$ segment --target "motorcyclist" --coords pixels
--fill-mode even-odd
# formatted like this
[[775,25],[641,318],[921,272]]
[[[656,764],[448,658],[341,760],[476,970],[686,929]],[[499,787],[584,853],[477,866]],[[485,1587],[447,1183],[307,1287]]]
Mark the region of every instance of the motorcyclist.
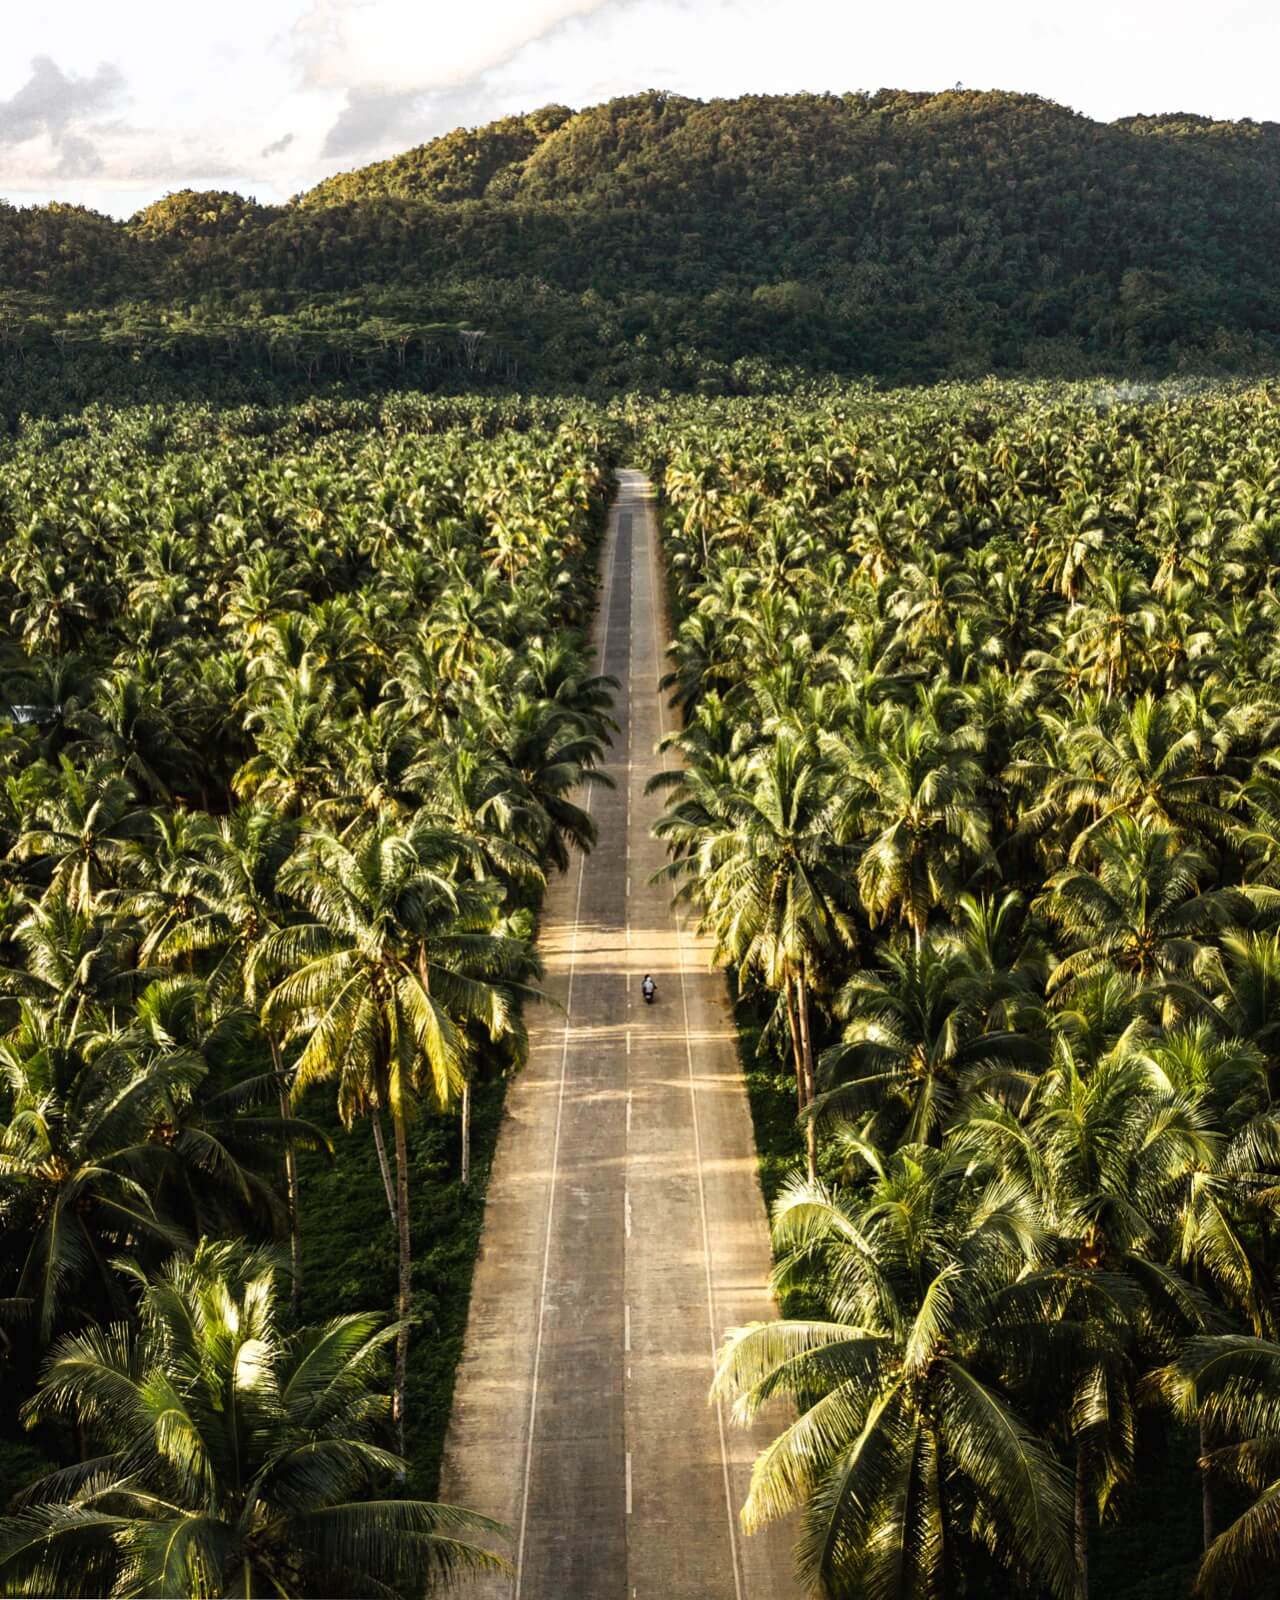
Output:
[[651,975],[646,973],[641,984],[642,993],[646,1002],[652,1002],[656,991],[656,986],[654,980]]

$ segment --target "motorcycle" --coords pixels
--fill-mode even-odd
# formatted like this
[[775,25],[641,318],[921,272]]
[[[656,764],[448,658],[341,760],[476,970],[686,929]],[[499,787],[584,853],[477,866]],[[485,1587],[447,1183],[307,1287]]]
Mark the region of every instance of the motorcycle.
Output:
[[653,1004],[656,994],[656,985],[650,983],[646,985],[642,985],[642,993],[646,1004]]

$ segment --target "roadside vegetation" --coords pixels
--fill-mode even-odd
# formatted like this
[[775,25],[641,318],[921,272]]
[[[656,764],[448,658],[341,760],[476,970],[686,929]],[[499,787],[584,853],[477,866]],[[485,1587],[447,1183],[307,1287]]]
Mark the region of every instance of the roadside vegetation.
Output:
[[1280,1190],[1280,479],[1272,390],[1148,395],[1138,404],[1096,389],[986,387],[676,406],[653,418],[642,445],[660,489],[678,625],[670,687],[683,712],[663,822],[674,888],[696,908],[736,981],[765,1158],[783,1319],[728,1335],[715,1391],[742,1418],[784,1399],[742,1515],[749,1529],[799,1510],[798,1566],[816,1595],[1174,1594],[1270,1594],[1280,1476],[1277,1207]]
[[0,1310],[6,1516],[0,1522],[0,1589],[9,1594],[420,1594],[423,1578],[491,1559],[501,1531],[433,1500],[503,1078],[522,1061],[525,1005],[538,1003],[533,931],[543,884],[594,836],[574,793],[591,780],[609,734],[609,685],[594,676],[585,639],[612,454],[594,419],[571,408],[475,405],[402,393],[375,401],[232,409],[201,405],[96,412],[26,426],[0,450]]

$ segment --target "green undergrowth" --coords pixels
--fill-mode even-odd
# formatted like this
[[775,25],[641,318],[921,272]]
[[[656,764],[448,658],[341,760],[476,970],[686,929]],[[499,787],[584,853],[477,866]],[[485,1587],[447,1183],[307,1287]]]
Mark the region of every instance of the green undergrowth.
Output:
[[[470,1186],[460,1184],[460,1126],[457,1117],[423,1113],[410,1130],[414,1257],[414,1329],[410,1351],[407,1453],[410,1464],[409,1493],[426,1498],[436,1497],[456,1375],[465,1335],[474,1267],[483,1225],[485,1194],[505,1098],[506,1073],[493,1064],[478,1073],[473,1087],[472,1170]],[[397,1266],[396,1233],[389,1216],[370,1128],[361,1122],[348,1134],[338,1122],[330,1100],[321,1087],[301,1110],[329,1133],[337,1152],[332,1162],[317,1154],[300,1155],[300,1181],[304,1194],[302,1317],[306,1322],[395,1303]]]

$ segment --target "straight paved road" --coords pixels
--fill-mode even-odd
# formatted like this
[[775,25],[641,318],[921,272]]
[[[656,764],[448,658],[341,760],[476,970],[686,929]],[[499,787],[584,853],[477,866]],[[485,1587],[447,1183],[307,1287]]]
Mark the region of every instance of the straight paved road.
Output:
[[[768,1434],[747,1434],[706,1403],[715,1349],[728,1326],[772,1315],[766,1219],[725,987],[704,947],[670,910],[668,889],[649,882],[666,857],[650,830],[662,803],[644,792],[669,715],[658,692],[665,624],[650,485],[639,473],[624,472],[610,522],[596,639],[601,668],[621,682],[609,771],[617,788],[593,791],[598,847],[547,893],[540,943],[548,990],[565,1009],[540,1008],[532,1014],[530,1063],[511,1088],[498,1144],[445,1458],[442,1498],[500,1518],[512,1527],[518,1560],[516,1579],[472,1581],[465,1593],[505,1600],[786,1600],[799,1593],[790,1572],[790,1529],[744,1538],[736,1521],[754,1455]],[[657,979],[658,1001],[645,1007],[638,987],[645,971]]]

